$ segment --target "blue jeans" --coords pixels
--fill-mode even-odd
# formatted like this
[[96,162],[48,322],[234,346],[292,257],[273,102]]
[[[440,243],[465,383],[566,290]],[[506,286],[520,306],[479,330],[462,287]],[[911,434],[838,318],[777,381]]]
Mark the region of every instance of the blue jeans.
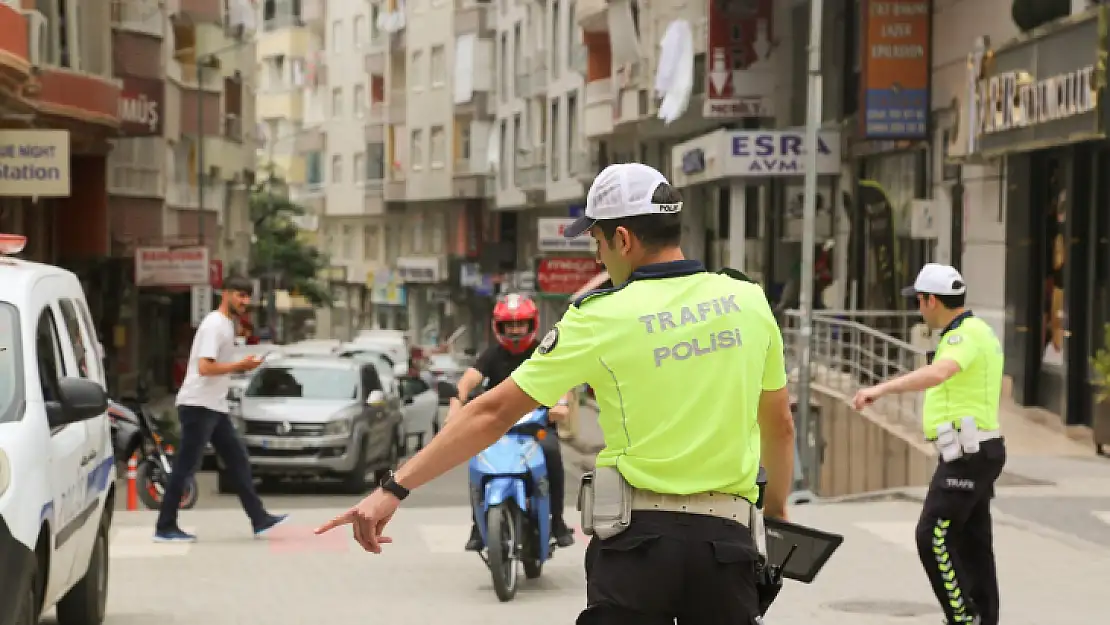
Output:
[[163,497],[156,526],[156,531],[167,531],[177,528],[177,516],[187,480],[194,476],[200,464],[206,445],[211,442],[215,451],[223,462],[224,468],[236,489],[243,508],[255,529],[264,526],[269,516],[255,490],[246,448],[238,436],[227,414],[196,406],[178,406],[181,435],[174,459],[173,470]]

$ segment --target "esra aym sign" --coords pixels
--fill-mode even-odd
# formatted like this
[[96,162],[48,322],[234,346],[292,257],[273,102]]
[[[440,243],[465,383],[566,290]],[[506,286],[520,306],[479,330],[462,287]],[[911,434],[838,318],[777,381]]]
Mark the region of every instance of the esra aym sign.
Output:
[[[796,176],[805,174],[806,157],[805,130],[790,131],[738,131],[730,134],[728,173],[732,175],[745,176]],[[838,132],[824,131],[818,134],[817,145],[817,173],[821,175],[838,175],[840,168],[840,138]]]

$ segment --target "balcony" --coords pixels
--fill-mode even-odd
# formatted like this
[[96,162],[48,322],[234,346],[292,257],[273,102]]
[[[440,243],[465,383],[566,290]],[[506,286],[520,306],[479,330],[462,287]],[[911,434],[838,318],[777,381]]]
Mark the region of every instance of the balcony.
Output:
[[256,40],[256,56],[260,59],[282,56],[297,58],[309,58],[311,50],[310,44],[312,36],[309,30],[291,19],[289,20],[273,20],[266,25],[267,30],[259,35]]
[[390,92],[388,103],[386,109],[386,121],[391,124],[400,125],[406,124],[407,108],[406,92],[402,89],[397,89]]
[[226,206],[226,196],[224,184],[210,184],[204,186],[202,192],[198,192],[198,186],[179,182],[175,182],[168,185],[166,195],[166,205],[176,209],[186,209],[199,210],[203,202],[204,211],[223,211]]
[[479,39],[491,38],[496,35],[495,21],[491,3],[482,4],[475,0],[455,0],[454,32],[456,36],[467,34],[476,34]]
[[297,153],[305,154],[315,152],[326,152],[326,133],[319,127],[312,127],[301,131],[296,134],[294,141],[294,148]]
[[548,64],[548,60],[545,52],[541,52],[533,56],[529,65],[530,75],[530,80],[528,86],[530,91],[529,96],[538,96],[546,94],[546,88],[549,81]]
[[364,126],[364,140],[366,144],[385,143],[385,128],[384,124],[371,121]]
[[405,201],[407,194],[406,183],[403,177],[394,176],[394,178],[385,182],[383,192],[384,200],[390,202]]
[[470,101],[459,104],[455,104],[455,115],[461,117],[469,117],[475,119],[487,119],[495,116],[495,108],[493,100],[489,93],[476,91],[472,93]]
[[613,88],[611,79],[607,78],[590,82],[585,85],[585,103],[583,127],[583,132],[587,138],[594,138],[606,136],[613,133],[614,123]]
[[379,46],[375,46],[370,48],[364,57],[365,72],[369,75],[374,76],[384,76],[386,71],[387,63],[387,54],[385,48]]
[[327,4],[326,0],[302,0],[301,7],[301,12],[302,18],[305,24],[313,28],[318,30],[326,26],[327,18]]
[[[177,8],[177,14],[184,16],[186,21],[190,21],[195,24],[205,23],[212,24],[218,24],[222,22],[223,16],[223,0],[176,0]],[[161,2],[156,1],[152,3],[157,7]],[[161,15],[160,7],[154,9]],[[123,2],[124,5],[134,3],[128,2]]]
[[364,204],[362,212],[363,215],[374,216],[383,214],[385,210],[385,181],[382,179],[368,179],[361,182],[364,192]]
[[608,0],[574,0],[574,12],[576,23],[584,30],[590,32],[608,32]]
[[483,168],[476,163],[476,159],[474,157],[456,160],[454,165],[452,187],[454,197],[468,199],[479,199],[493,197],[496,191],[496,187],[493,176],[488,167]]
[[256,100],[256,117],[261,120],[282,119],[297,122],[303,120],[304,97],[302,92],[298,90],[275,90],[273,91],[260,91]]
[[538,148],[522,154],[518,154],[515,163],[514,179],[517,187],[526,193],[544,191],[547,181],[547,167],[545,150]]
[[125,2],[113,2],[111,14],[112,26],[118,30],[138,33],[160,38],[165,37],[165,23],[161,0],[129,0]]
[[572,151],[569,157],[569,173],[571,177],[583,183],[590,184],[599,172],[599,167],[589,150],[583,149],[577,149]]
[[407,28],[388,35],[389,39],[389,49],[392,51],[402,51],[406,49],[407,45],[407,35],[406,37]]

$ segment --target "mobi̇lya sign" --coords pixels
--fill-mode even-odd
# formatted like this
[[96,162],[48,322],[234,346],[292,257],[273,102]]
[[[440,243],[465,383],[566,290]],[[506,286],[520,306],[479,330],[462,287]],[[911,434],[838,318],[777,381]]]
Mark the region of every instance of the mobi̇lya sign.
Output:
[[1095,68],[1093,64],[1075,70],[1038,79],[1023,71],[1009,71],[995,75],[979,83],[977,96],[978,108],[978,133],[982,135],[1006,131],[1064,119],[1096,110],[1098,96],[1095,78]]

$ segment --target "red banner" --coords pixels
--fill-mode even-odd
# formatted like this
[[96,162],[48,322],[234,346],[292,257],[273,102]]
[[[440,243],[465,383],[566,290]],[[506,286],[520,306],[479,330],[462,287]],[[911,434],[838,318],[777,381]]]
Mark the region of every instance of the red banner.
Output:
[[539,291],[546,293],[570,294],[574,293],[602,270],[601,266],[593,257],[568,257],[564,258],[552,258],[540,260],[537,270],[536,280]]

